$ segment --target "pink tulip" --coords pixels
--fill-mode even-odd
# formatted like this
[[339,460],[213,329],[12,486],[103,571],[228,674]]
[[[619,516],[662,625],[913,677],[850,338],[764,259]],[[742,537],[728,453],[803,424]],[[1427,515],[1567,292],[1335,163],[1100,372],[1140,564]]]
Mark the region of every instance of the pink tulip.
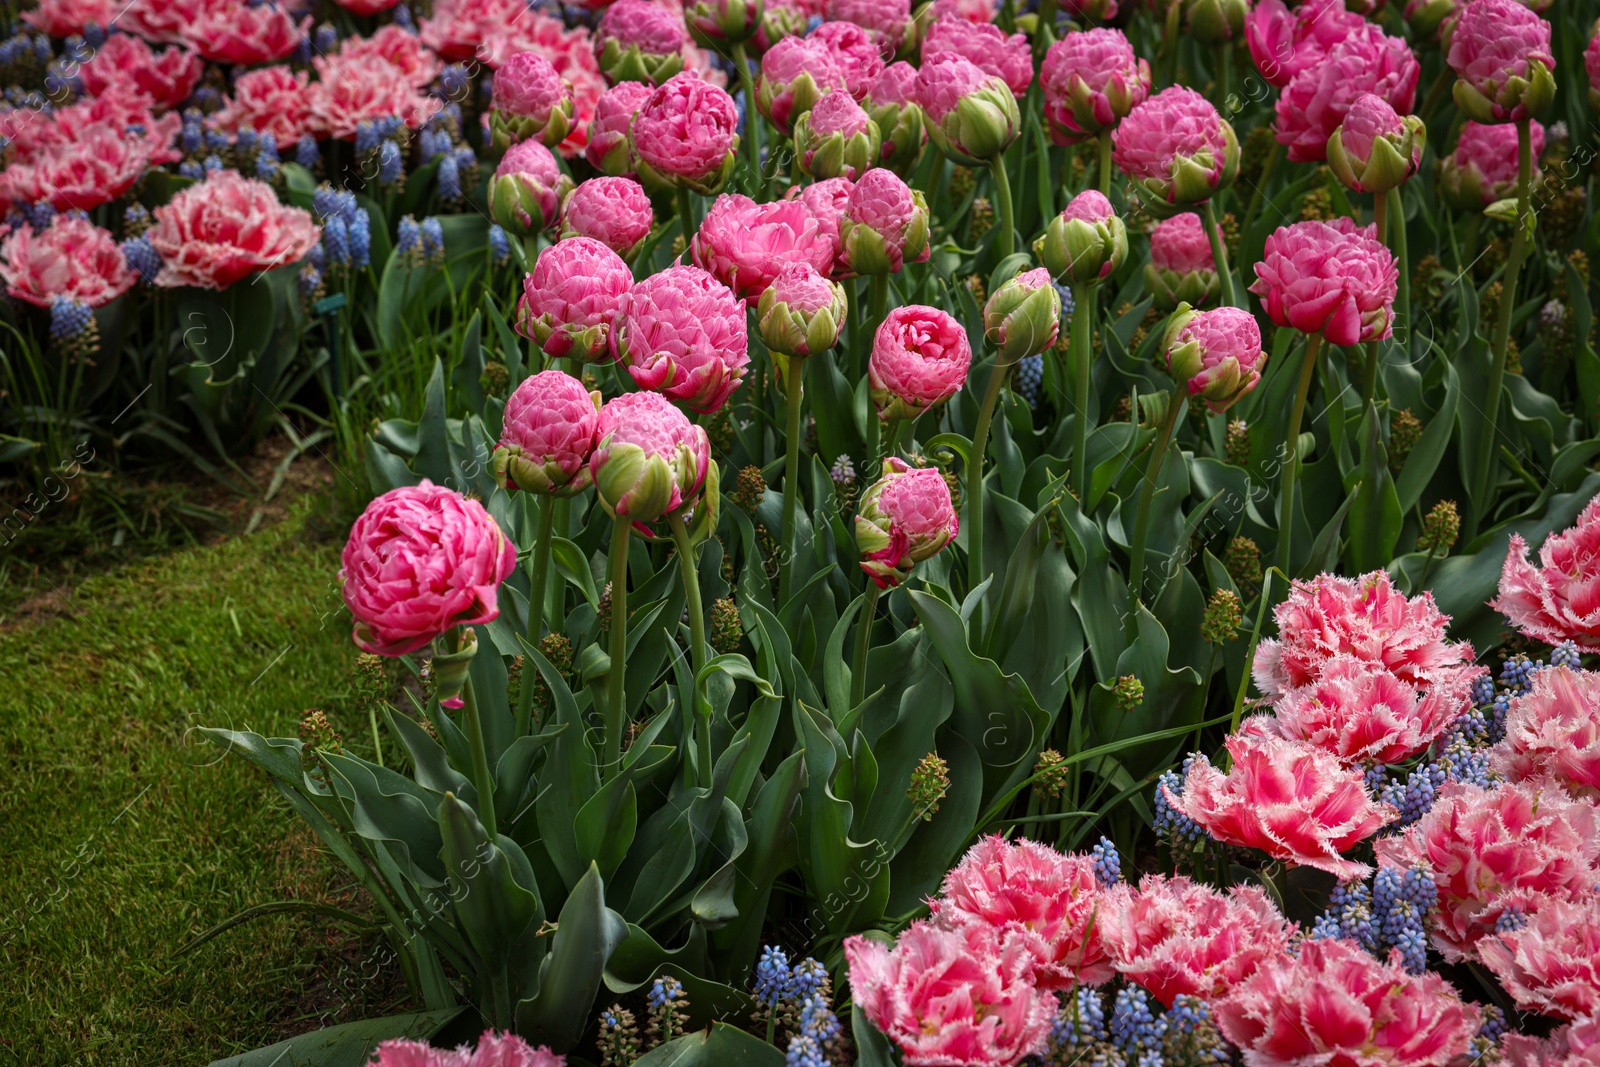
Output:
[[1368,876],[1371,867],[1341,855],[1399,817],[1393,806],[1375,803],[1366,793],[1361,770],[1342,766],[1333,756],[1304,742],[1288,741],[1253,731],[1233,734],[1225,742],[1233,767],[1225,776],[1200,755],[1194,758],[1179,798],[1162,785],[1167,801],[1222,843],[1257,849],[1290,865],[1314,867],[1344,879]]
[[670,182],[708,193],[721,185],[732,165],[736,141],[737,111],[727,92],[687,72],[676,75],[655,89],[637,113],[632,124],[633,147],[639,162]]
[[599,394],[589,392],[577,378],[553,368],[525,378],[507,400],[499,443],[492,456],[496,478],[502,488],[567,496],[581,491],[592,482],[588,462],[597,442]]
[[658,85],[683,69],[683,55],[687,37],[682,14],[650,0],[617,0],[606,8],[595,31],[593,46],[597,60],[608,81],[615,83],[626,80],[648,81]]
[[1572,799],[1557,785],[1547,780],[1500,784],[1491,789],[1450,781],[1440,788],[1432,808],[1400,836],[1381,838],[1375,845],[1380,864],[1405,869],[1427,864],[1437,887],[1439,908],[1428,917],[1431,941],[1450,963],[1472,958],[1480,941],[1495,934],[1497,922],[1510,907],[1528,911],[1539,899],[1555,897],[1577,901],[1589,897],[1600,878],[1600,815],[1592,801]]
[[639,392],[620,395],[603,405],[597,424],[598,443],[589,463],[600,501],[611,515],[630,518],[642,530],[663,516],[696,502],[709,472],[710,444],[704,428],[693,424],[660,393]]
[[119,10],[108,0],[42,0],[37,6],[20,14],[23,20],[36,29],[52,37],[65,37],[82,34],[90,24],[106,29]]
[[278,145],[285,148],[295,144],[304,133],[309,132],[309,75],[306,71],[295,72],[283,66],[269,66],[241,73],[234,81],[232,94],[224,99],[224,107],[210,117],[210,123],[217,128],[233,135],[247,129],[260,133],[272,133]]
[[1112,127],[1149,96],[1152,78],[1148,61],[1137,57],[1122,31],[1116,29],[1097,27],[1066,35],[1048,49],[1039,75],[1044,101],[1044,112],[1054,143],[1070,146]]
[[494,220],[514,236],[529,236],[552,227],[559,221],[561,204],[572,188],[571,179],[561,169],[552,152],[536,139],[517,141],[507,149],[488,184],[490,207]]
[[1034,984],[1045,990],[1069,990],[1077,984],[1099,985],[1111,979],[1115,973],[1107,956],[1101,912],[1106,898],[1096,878],[1093,858],[1081,854],[1064,855],[1048,846],[1023,839],[1013,843],[995,834],[980,839],[946,875],[939,898],[929,902],[933,923],[953,930],[971,925],[991,928],[1003,936],[1015,932],[1034,958]]
[[827,351],[837,344],[845,324],[847,305],[846,292],[842,286],[829,280],[808,263],[796,261],[783,268],[763,294],[758,305],[758,326],[763,339],[770,351],[779,355],[804,358]]
[[845,73],[834,53],[821,41],[812,38],[786,37],[775,44],[763,57],[756,92],[757,109],[785,136],[792,134],[795,122],[813,107],[825,92],[846,89]]
[[879,44],[871,32],[854,22],[823,22],[808,35],[808,39],[822,45],[834,59],[843,75],[846,90],[858,101],[864,98],[871,84],[886,67]]
[[880,53],[891,54],[900,48],[911,20],[911,0],[827,0],[824,9],[825,21],[852,23],[866,30],[876,42]]
[[162,124],[143,136],[129,135],[125,128],[109,122],[94,122],[69,132],[58,124],[51,141],[0,170],[0,197],[22,202],[44,201],[60,211],[91,210],[126,195],[151,166],[163,160],[173,126],[164,119],[181,120],[174,114],[165,116]]
[[600,241],[626,260],[633,257],[650,233],[654,221],[651,202],[640,184],[631,178],[602,176],[590,179],[578,185],[562,205],[562,237],[583,236]]
[[294,265],[320,241],[320,229],[307,211],[281,204],[270,184],[242,177],[232,170],[210,173],[206,180],[178,191],[168,203],[153,209],[155,224],[145,235],[164,263],[155,284],[166,287],[189,286],[222,290],[254,273]]
[[[1460,210],[1477,212],[1487,205],[1514,195],[1518,180],[1518,135],[1514,124],[1482,124],[1469,120],[1463,124],[1455,151],[1440,162],[1439,189],[1452,204]],[[1529,187],[1537,187],[1542,179],[1538,161],[1545,148],[1546,132],[1542,124],[1529,119],[1532,162]]]
[[1020,33],[1006,34],[1000,28],[989,23],[978,23],[958,17],[945,17],[933,23],[921,44],[921,53],[925,58],[940,53],[953,53],[969,60],[986,73],[1003,79],[1017,98],[1025,96],[1033,77],[1032,49],[1028,39]]
[[1593,31],[1584,52],[1585,68],[1589,83],[1589,99],[1592,107],[1600,111],[1600,83],[1600,31]]
[[800,170],[807,177],[822,179],[841,176],[855,179],[880,162],[881,130],[849,93],[835,91],[824,95],[813,108],[797,122],[794,139]]
[[994,20],[997,4],[992,0],[934,0],[931,13],[934,20],[950,17],[959,17],[978,23],[987,23]]
[[915,263],[926,262],[931,252],[928,239],[929,214],[921,193],[913,191],[893,172],[877,167],[868,172],[850,188],[844,216],[840,223],[843,262],[849,271],[867,275],[898,273],[907,261]]
[[915,565],[935,555],[956,538],[960,526],[944,476],[935,468],[912,468],[896,456],[885,459],[882,476],[863,493],[855,518],[855,531],[862,569],[880,589],[897,586],[907,579]]
[[641,388],[657,391],[701,414],[719,410],[741,381],[749,362],[745,306],[714,276],[695,266],[676,266],[641,280],[620,300],[612,342],[613,351]]
[[269,4],[251,5],[241,0],[206,0],[200,6],[197,18],[184,28],[185,37],[203,58],[217,62],[243,66],[273,62],[286,58],[298,47],[301,40],[309,31],[311,17],[305,16],[298,25],[282,8]]
[[1272,718],[1263,721],[1272,731],[1285,738],[1303,741],[1330,753],[1347,765],[1397,763],[1422,752],[1471,707],[1471,686],[1477,671],[1468,669],[1434,672],[1434,682],[1424,693],[1385,670],[1348,655],[1340,655],[1327,662],[1315,683],[1289,690],[1274,703]]
[[1510,780],[1519,782],[1544,777],[1556,780],[1574,797],[1600,800],[1600,675],[1559,666],[1537,672],[1528,693],[1511,701],[1506,718],[1504,740],[1491,751],[1493,769]]
[[83,217],[59,216],[43,231],[36,232],[26,223],[0,242],[0,276],[12,298],[47,309],[58,297],[97,308],[119,297],[138,280],[112,235]]
[[606,174],[616,176],[631,175],[635,169],[630,133],[634,117],[653,91],[649,85],[639,82],[620,82],[601,96],[595,106],[594,117],[589,127],[585,156],[592,166]]
[[419,89],[424,89],[438,77],[443,65],[439,57],[421,41],[417,34],[410,32],[391,22],[381,27],[369,36],[347,38],[339,45],[339,54],[348,58],[360,55],[371,55],[385,60],[400,73],[406,82]]
[[1478,943],[1478,959],[1497,976],[1521,1009],[1575,1021],[1600,1014],[1600,896],[1592,893],[1575,901],[1557,898],[1539,902],[1528,915]]
[[114,85],[124,86],[149,98],[156,107],[164,110],[178,107],[191,95],[203,72],[203,64],[199,56],[184,47],[170,47],[157,55],[141,38],[127,34],[114,34],[106,39],[78,72],[86,92],[97,97]]
[[965,383],[973,354],[964,328],[945,311],[924,305],[905,305],[891,310],[876,334],[869,362],[869,386],[881,419],[914,418],[953,396]]
[[1600,1013],[1559,1028],[1547,1040],[1516,1034],[1506,1034],[1503,1045],[1503,1067],[1600,1067]]
[[1551,51],[1551,26],[1537,14],[1516,0],[1473,0],[1462,8],[1451,30],[1447,62],[1459,77],[1455,100],[1469,117],[1481,122],[1513,122],[1537,115],[1549,107],[1556,91],[1552,74],[1556,63]]
[[354,524],[342,555],[340,576],[344,600],[355,619],[354,641],[362,650],[388,657],[414,653],[454,626],[487,623],[498,617],[497,593],[499,585],[515,568],[517,551],[481,503],[424,479],[420,485],[395,488],[373,500]]
[[792,185],[785,195],[785,199],[797,200],[806,206],[818,223],[818,239],[828,241],[833,251],[832,267],[827,273],[836,280],[849,277],[852,273],[844,261],[842,229],[854,183],[849,178],[837,177],[805,185]]
[[918,73],[917,86],[918,101],[924,113],[928,135],[938,149],[958,165],[973,166],[987,163],[1007,149],[1019,136],[1021,120],[1017,104],[1003,78],[987,73],[970,61],[951,52],[930,53]]
[[1387,338],[1392,334],[1393,304],[1399,282],[1395,257],[1376,237],[1373,225],[1362,227],[1343,215],[1329,222],[1309,220],[1280,227],[1266,239],[1262,261],[1256,265],[1257,280],[1249,290],[1261,297],[1272,322],[1308,333],[1321,333],[1331,344],[1347,346]]
[[1255,388],[1260,380],[1260,369],[1267,361],[1254,315],[1236,308],[1222,307],[1208,311],[1182,311],[1170,320],[1163,344],[1169,371],[1176,379],[1185,380],[1190,397],[1203,400],[1212,412],[1222,413]]
[[1056,996],[1037,990],[1030,980],[1032,957],[1018,934],[1002,934],[981,924],[950,931],[919,920],[904,931],[893,949],[874,939],[857,935],[846,939],[844,946],[855,1007],[897,1046],[907,1067],[961,1064],[973,1067],[1008,1067],[1043,1049],[1057,1005]]
[[555,1054],[546,1046],[531,1047],[521,1037],[508,1033],[501,1036],[490,1030],[483,1033],[475,1050],[463,1046],[451,1051],[436,1049],[424,1042],[402,1039],[389,1040],[379,1044],[371,1067],[565,1067],[566,1057]]
[[833,245],[819,233],[817,220],[803,203],[789,199],[760,204],[740,194],[724,194],[715,201],[691,243],[692,260],[752,307],[786,264],[805,263],[826,272],[833,261]]
[[1381,98],[1402,114],[1412,110],[1421,67],[1404,40],[1386,35],[1375,25],[1365,23],[1331,47],[1328,52],[1300,69],[1280,95],[1276,105],[1275,139],[1287,148],[1287,158],[1292,161],[1323,161],[1327,156],[1327,142],[1358,98],[1369,93]]
[[1224,893],[1182,877],[1168,878],[1154,874],[1145,876],[1137,888],[1122,883],[1103,893],[1095,920],[1099,940],[1117,973],[1146,989],[1169,1008],[1178,996],[1196,996],[1210,1002],[1225,996],[1263,965],[1287,954],[1298,929],[1285,919],[1259,886],[1237,884]]
[[320,139],[354,140],[362,122],[399,117],[413,130],[419,129],[443,108],[441,100],[421,93],[397,73],[394,66],[379,56],[358,54],[354,56],[317,57],[312,61],[318,75],[307,91],[307,129]]
[[1396,962],[1382,963],[1353,942],[1340,940],[1304,941],[1297,956],[1282,956],[1267,963],[1212,1009],[1224,1037],[1244,1050],[1245,1062],[1255,1067],[1309,1067],[1314,1064],[1360,1067],[1445,1067],[1466,1057],[1481,1020],[1479,1008],[1462,1001],[1454,988],[1434,972],[1413,977]]
[[1258,0],[1247,17],[1245,27],[1248,46],[1257,69],[1268,83],[1280,89],[1288,85],[1300,71],[1317,63],[1337,43],[1353,33],[1360,32],[1366,23],[1362,16],[1346,9],[1342,0],[1306,0],[1291,11],[1282,0]]
[[335,0],[341,7],[355,15],[368,17],[378,14],[395,6],[400,0]]
[[1474,677],[1482,671],[1470,666],[1475,656],[1469,642],[1451,643],[1444,640],[1449,618],[1438,610],[1429,591],[1409,599],[1395,588],[1386,572],[1376,571],[1355,579],[1325,574],[1309,581],[1294,581],[1289,596],[1273,610],[1279,636],[1259,642],[1252,669],[1257,687],[1271,701],[1295,688],[1315,684],[1333,658],[1346,654],[1390,673],[1409,685],[1421,687],[1438,675],[1466,669]]
[[1219,116],[1214,106],[1199,93],[1184,86],[1171,86],[1134,107],[1116,128],[1113,137],[1113,163],[1141,188],[1148,203],[1176,205],[1200,203],[1233,181],[1237,173],[1239,150],[1232,127]]
[[517,324],[518,332],[539,342],[547,356],[586,361],[602,360],[608,356],[613,325],[620,303],[634,284],[628,266],[610,247],[587,237],[570,237],[544,249],[525,278]]
[[1539,567],[1526,561],[1528,547],[1520,534],[1511,534],[1496,598],[1489,603],[1526,636],[1555,645],[1569,639],[1587,648],[1600,648],[1600,603],[1594,591],[1600,584],[1600,496],[1590,500],[1571,527],[1546,539],[1539,551]]
[[491,118],[491,126],[496,144],[503,147],[527,139],[536,139],[547,146],[557,145],[564,139],[570,126],[574,107],[573,88],[541,53],[530,51],[514,54],[494,73]]
[[1150,262],[1159,270],[1185,274],[1197,271],[1216,271],[1210,242],[1202,224],[1195,213],[1186,212],[1162,221],[1155,226],[1150,235]]

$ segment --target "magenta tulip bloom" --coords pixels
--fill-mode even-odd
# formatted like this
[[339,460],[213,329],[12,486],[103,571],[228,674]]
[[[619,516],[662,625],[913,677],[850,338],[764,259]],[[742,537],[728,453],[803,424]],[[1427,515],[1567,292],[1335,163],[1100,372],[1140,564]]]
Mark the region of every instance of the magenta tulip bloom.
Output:
[[1407,113],[1412,109],[1421,68],[1409,47],[1402,39],[1388,36],[1374,25],[1366,24],[1337,43],[1324,55],[1298,72],[1276,101],[1275,138],[1287,148],[1290,161],[1321,161],[1326,158],[1328,141],[1358,98],[1369,93],[1385,100],[1396,112]]
[[354,642],[366,652],[392,657],[414,653],[454,626],[487,623],[498,617],[497,593],[500,583],[515,569],[517,551],[481,503],[424,479],[419,485],[395,488],[373,500],[354,524],[341,558],[342,596],[355,619]]
[[1197,215],[1186,212],[1159,222],[1150,234],[1150,258],[1144,272],[1146,284],[1159,308],[1170,311],[1182,303],[1200,307],[1214,300],[1221,285],[1210,244],[1203,224]]
[[1233,129],[1201,94],[1186,87],[1173,85],[1133,108],[1114,131],[1113,161],[1136,187],[1147,206],[1156,209],[1201,203],[1232,182],[1238,173],[1239,148]]
[[879,43],[869,30],[852,22],[833,21],[824,23],[809,34],[807,39],[822,45],[834,59],[843,75],[846,90],[858,101],[864,98],[869,87],[885,68],[885,61]]
[[491,124],[496,143],[502,147],[527,139],[536,139],[548,147],[559,145],[566,137],[571,125],[574,103],[573,88],[543,55],[532,51],[515,54],[494,73]]
[[1040,75],[1045,115],[1054,144],[1072,145],[1112,127],[1148,97],[1153,79],[1147,60],[1137,57],[1122,31],[1100,27],[1066,35],[1048,49]]
[[715,201],[690,245],[694,263],[714,277],[752,307],[784,267],[792,263],[806,263],[821,271],[828,271],[833,260],[833,244],[819,232],[819,224],[803,202],[789,199],[760,204],[741,194],[724,194]]
[[749,362],[745,307],[728,288],[707,272],[695,266],[676,266],[640,281],[621,299],[612,338],[613,351],[641,388],[657,391],[701,414],[719,410],[738,386]]
[[855,520],[856,541],[861,554],[861,568],[881,589],[896,586],[908,578],[915,564],[931,557],[956,538],[960,525],[944,475],[936,468],[913,468],[900,458],[892,456],[884,460],[882,476],[863,494]]
[[590,470],[602,505],[614,516],[625,517],[641,527],[696,501],[708,474],[711,448],[705,429],[693,423],[658,392],[638,392],[620,395],[603,405],[597,420],[598,444],[590,460]]
[[709,196],[722,186],[731,170],[737,145],[737,109],[727,92],[686,71],[671,78],[654,91],[635,116],[632,125],[633,146],[641,169],[647,169],[669,184],[682,185]]
[[791,135],[796,121],[813,107],[822,96],[831,91],[846,89],[845,73],[834,54],[820,41],[811,38],[787,37],[778,42],[764,55],[756,88],[756,105],[760,114],[767,118],[785,136]]
[[[1441,160],[1438,189],[1452,205],[1463,211],[1479,212],[1489,204],[1515,195],[1518,178],[1518,137],[1515,125],[1498,124],[1488,125],[1468,120],[1463,124],[1455,152]],[[1546,145],[1545,127],[1535,120],[1529,120],[1532,165],[1530,187],[1539,186],[1541,172],[1538,161]]]
[[586,180],[569,194],[562,208],[562,237],[583,236],[599,241],[625,259],[631,259],[643,243],[653,226],[653,212],[650,200],[639,183],[631,178],[604,176]]
[[1554,100],[1555,88],[1550,24],[1516,0],[1473,0],[1462,9],[1450,32],[1449,65],[1458,75],[1455,97],[1457,105],[1472,119],[1486,123],[1519,121],[1542,114]]
[[1247,43],[1257,69],[1268,83],[1280,89],[1286,86],[1304,69],[1317,63],[1337,43],[1367,25],[1362,16],[1346,9],[1342,0],[1306,0],[1291,11],[1282,0],[1259,0],[1246,18],[1245,28]]
[[1002,78],[1018,99],[1025,95],[1033,77],[1032,48],[1027,38],[1018,32],[1007,36],[999,27],[989,23],[977,23],[956,16],[947,16],[936,21],[929,29],[921,45],[921,53],[925,60],[939,53],[953,53],[969,60],[986,73]]
[[616,176],[632,175],[636,168],[630,134],[634,117],[653,91],[650,85],[640,82],[620,82],[602,94],[597,102],[589,128],[585,156],[589,163],[604,174]]
[[898,273],[906,262],[925,262],[931,255],[928,241],[929,213],[921,193],[910,189],[894,172],[879,168],[870,171],[851,187],[840,227],[843,261],[850,272],[868,275]]
[[839,177],[803,185],[791,186],[784,198],[802,202],[817,220],[819,238],[828,241],[833,250],[834,257],[831,269],[825,273],[836,280],[847,278],[853,273],[843,260],[842,227],[848,207],[849,197],[854,184],[849,178]]
[[559,219],[561,202],[572,187],[572,181],[560,167],[551,151],[537,140],[524,140],[512,145],[506,152],[488,184],[490,207],[494,220],[514,236],[528,236],[555,226]]
[[914,418],[953,396],[965,384],[973,354],[964,328],[945,311],[922,305],[906,305],[891,310],[877,332],[869,362],[869,387],[880,416],[883,420]]
[[1261,297],[1272,322],[1311,334],[1322,333],[1331,344],[1346,346],[1390,337],[1399,274],[1394,257],[1376,237],[1374,226],[1359,227],[1346,216],[1327,222],[1310,220],[1281,227],[1266,239],[1262,261],[1256,265],[1257,280],[1249,290]]
[[492,460],[497,481],[503,489],[569,496],[581,491],[591,483],[588,461],[597,441],[599,394],[589,392],[577,378],[554,368],[525,378],[506,402],[501,435]]
[[1192,311],[1181,308],[1170,319],[1165,338],[1164,348],[1169,371],[1175,379],[1185,382],[1191,399],[1203,400],[1212,412],[1220,414],[1257,387],[1266,358],[1255,317],[1247,311],[1231,307],[1223,307],[1208,311]]
[[632,286],[632,276],[626,263],[609,247],[588,237],[571,237],[543,250],[524,280],[524,293],[519,303],[518,332],[537,341],[549,357],[591,361],[606,358],[612,327],[621,300]]

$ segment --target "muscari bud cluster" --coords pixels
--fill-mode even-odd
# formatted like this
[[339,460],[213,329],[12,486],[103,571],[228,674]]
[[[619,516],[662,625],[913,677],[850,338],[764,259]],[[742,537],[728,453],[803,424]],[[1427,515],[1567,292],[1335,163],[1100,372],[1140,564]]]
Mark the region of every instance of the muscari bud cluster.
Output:
[[1214,591],[1206,607],[1202,622],[1201,631],[1204,640],[1215,647],[1234,639],[1242,622],[1242,605],[1238,594],[1228,589],[1220,588]]
[[930,821],[939,809],[939,803],[948,792],[950,781],[947,762],[935,752],[929,752],[918,762],[911,775],[907,793],[916,814],[925,821]]

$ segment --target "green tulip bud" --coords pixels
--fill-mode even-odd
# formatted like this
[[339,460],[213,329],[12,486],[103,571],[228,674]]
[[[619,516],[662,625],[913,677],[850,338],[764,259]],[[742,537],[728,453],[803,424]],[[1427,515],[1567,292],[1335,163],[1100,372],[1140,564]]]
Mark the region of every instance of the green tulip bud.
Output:
[[924,65],[918,76],[918,90],[925,107],[928,134],[938,149],[954,162],[968,166],[985,165],[1004,152],[1019,136],[1021,119],[1016,100],[1003,79],[985,73],[965,59],[942,54],[934,63]]
[[808,263],[794,263],[785,268],[762,294],[757,307],[759,330],[764,342],[773,353],[795,358],[802,358],[823,353],[836,346],[843,327],[848,307],[847,294],[842,286],[825,278]]
[[1189,35],[1204,45],[1213,45],[1231,41],[1242,33],[1245,18],[1249,11],[1249,0],[1184,0],[1183,12]]
[[1358,98],[1343,122],[1328,139],[1327,164],[1341,182],[1354,191],[1380,195],[1400,185],[1418,169],[1424,149],[1426,133],[1423,121],[1415,116],[1400,116],[1380,97],[1368,94]]
[[1034,252],[1056,280],[1071,284],[1093,284],[1118,269],[1126,257],[1128,249],[1126,227],[1103,194],[1091,188],[1075,197],[1063,212],[1051,221],[1042,237],[1035,243]]
[[842,176],[853,180],[878,163],[881,140],[879,128],[847,92],[836,91],[827,94],[811,109],[796,121],[793,139],[798,167],[806,176],[819,180]]
[[1018,275],[997,288],[984,306],[985,337],[995,347],[999,366],[1008,366],[1049,349],[1056,343],[1061,315],[1061,297],[1052,282],[1048,269],[1038,268]]

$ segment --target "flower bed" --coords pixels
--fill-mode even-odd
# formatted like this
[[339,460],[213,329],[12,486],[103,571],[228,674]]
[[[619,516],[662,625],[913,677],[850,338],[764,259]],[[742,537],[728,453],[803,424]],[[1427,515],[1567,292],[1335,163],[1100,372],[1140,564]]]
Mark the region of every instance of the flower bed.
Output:
[[338,576],[357,645],[407,679],[359,723],[308,714],[297,738],[215,727],[211,738],[260,768],[367,895],[419,1009],[273,1051],[311,1062],[338,1037],[388,1063],[1328,1064],[1585,1063],[1595,1057],[1600,691],[1583,662],[1595,644],[1600,386],[1589,295],[1592,42],[1582,63],[1534,5],[1230,2],[1119,10],[1118,4],[618,0],[555,10],[504,0],[299,5],[44,0],[0,53],[4,278],[14,350],[0,365],[0,457],[41,488],[75,448],[109,442],[125,464],[177,458],[214,470],[278,426],[302,448],[336,447],[358,507]]

